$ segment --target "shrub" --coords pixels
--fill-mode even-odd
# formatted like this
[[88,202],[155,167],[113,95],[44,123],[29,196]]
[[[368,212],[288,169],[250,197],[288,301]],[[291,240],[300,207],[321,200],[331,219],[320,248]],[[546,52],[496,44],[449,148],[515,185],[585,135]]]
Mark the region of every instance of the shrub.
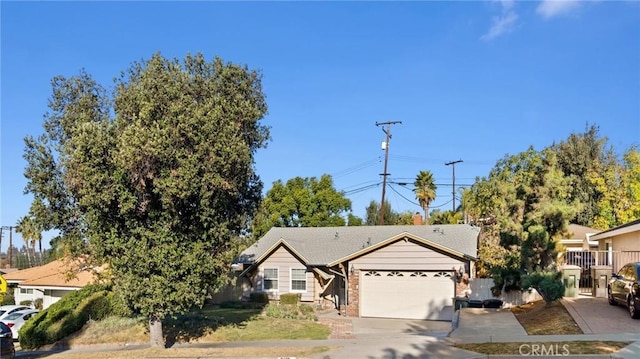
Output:
[[307,315],[314,315],[315,311],[313,307],[310,305],[306,304],[302,304],[298,306],[300,313],[306,316]]
[[522,277],[522,284],[523,288],[534,288],[542,297],[546,303],[550,303],[563,297],[565,289],[561,277],[562,276],[561,272],[551,271],[543,271],[541,272],[536,272]]
[[6,293],[2,294],[2,305],[14,305],[15,303],[15,299],[14,295],[13,288],[9,288]]
[[286,293],[280,295],[280,303],[283,304],[293,305],[297,305],[300,299],[300,294],[294,293]]
[[307,304],[296,305],[292,304],[270,303],[265,307],[264,314],[266,316],[274,318],[292,319],[309,320],[316,321],[317,317],[313,308],[313,307]]
[[33,305],[33,301],[31,300],[24,300],[20,302],[19,305],[26,306],[32,307],[31,306]]
[[265,305],[269,303],[269,300],[268,293],[262,292],[255,292],[251,293],[249,298],[249,302],[263,304]]
[[41,310],[43,309],[43,298],[36,298],[33,304],[36,309]]
[[96,285],[90,285],[78,291],[66,295],[48,308],[42,311],[24,324],[19,333],[20,346],[25,349],[33,349],[48,344],[52,344],[81,329],[90,318],[98,320],[103,318],[110,313],[110,292],[106,290],[104,286]]

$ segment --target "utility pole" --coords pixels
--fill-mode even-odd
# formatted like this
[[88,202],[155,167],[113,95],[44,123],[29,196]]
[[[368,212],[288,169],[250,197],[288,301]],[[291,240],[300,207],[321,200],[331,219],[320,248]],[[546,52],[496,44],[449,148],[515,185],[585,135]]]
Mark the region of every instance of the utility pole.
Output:
[[386,184],[386,179],[389,174],[387,172],[388,159],[389,149],[389,142],[391,138],[391,133],[390,126],[394,124],[402,124],[402,121],[391,121],[387,122],[376,122],[376,126],[387,126],[386,131],[383,127],[382,130],[386,135],[386,140],[382,144],[382,149],[385,150],[385,155],[384,170],[382,174],[383,178],[382,197],[380,205],[379,218],[379,225],[382,225],[384,220],[384,207]]
[[463,162],[460,158],[460,160],[448,162],[444,164],[447,165],[452,165],[453,174],[452,177],[453,181],[452,185],[453,203],[453,211],[454,213],[456,209],[455,202],[456,191],[455,184],[455,164]]

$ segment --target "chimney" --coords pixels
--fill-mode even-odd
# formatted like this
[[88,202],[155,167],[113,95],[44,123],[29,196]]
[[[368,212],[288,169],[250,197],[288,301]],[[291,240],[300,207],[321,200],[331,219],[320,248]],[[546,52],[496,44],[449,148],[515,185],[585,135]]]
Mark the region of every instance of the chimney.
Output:
[[413,217],[413,224],[416,225],[421,225],[423,224],[422,219],[421,213],[417,212],[416,213]]

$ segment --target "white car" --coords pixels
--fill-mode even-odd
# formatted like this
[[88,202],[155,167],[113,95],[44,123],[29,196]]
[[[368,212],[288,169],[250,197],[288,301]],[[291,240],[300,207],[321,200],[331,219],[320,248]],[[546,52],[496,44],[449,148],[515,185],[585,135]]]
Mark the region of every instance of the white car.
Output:
[[27,306],[21,305],[3,305],[5,306],[0,306],[0,321],[3,321],[4,318],[10,314],[16,311],[29,309],[33,309],[32,308]]
[[15,311],[4,318],[2,321],[4,323],[9,327],[10,327],[12,331],[13,339],[18,340],[18,332],[25,322],[37,314],[40,310],[32,309],[27,309],[25,310]]

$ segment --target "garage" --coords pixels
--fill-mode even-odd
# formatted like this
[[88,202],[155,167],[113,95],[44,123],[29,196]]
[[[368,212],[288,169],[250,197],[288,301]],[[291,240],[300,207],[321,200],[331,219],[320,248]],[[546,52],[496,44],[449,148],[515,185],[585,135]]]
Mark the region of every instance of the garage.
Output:
[[455,284],[449,272],[424,271],[388,271],[362,270],[360,274],[360,316],[367,317],[442,320],[451,321],[453,313],[453,298],[455,294]]

